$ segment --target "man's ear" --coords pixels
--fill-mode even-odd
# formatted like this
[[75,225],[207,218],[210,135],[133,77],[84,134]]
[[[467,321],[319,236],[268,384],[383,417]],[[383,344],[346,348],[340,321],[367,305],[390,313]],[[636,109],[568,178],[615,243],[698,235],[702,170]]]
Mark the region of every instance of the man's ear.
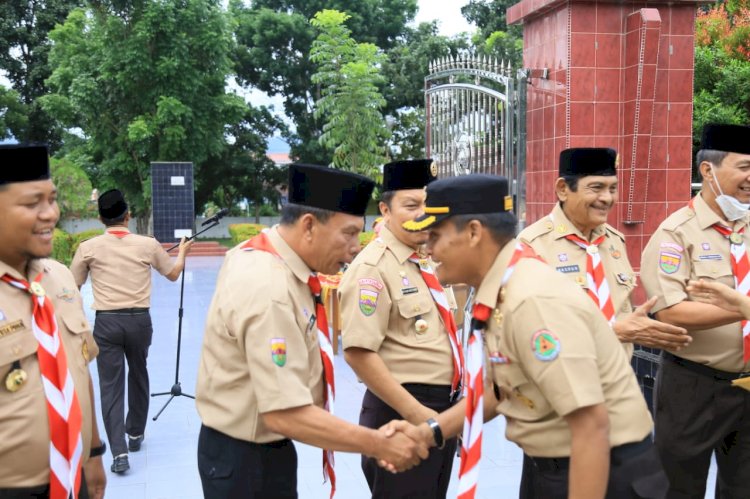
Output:
[[564,178],[560,177],[556,179],[555,188],[555,192],[559,202],[566,202],[570,189]]
[[465,230],[468,231],[469,243],[470,246],[473,247],[479,244],[482,240],[484,236],[484,228],[480,221],[476,220],[470,220],[468,224],[466,225]]
[[702,177],[702,179],[707,181],[714,178],[714,172],[712,167],[712,163],[707,161],[703,161],[699,164],[698,169]]
[[385,202],[381,201],[378,204],[379,211],[382,217],[383,216],[384,217],[388,215],[390,210],[388,206]]
[[300,217],[299,221],[299,225],[302,230],[305,240],[311,240],[313,231],[314,231],[317,220],[311,213],[305,213]]

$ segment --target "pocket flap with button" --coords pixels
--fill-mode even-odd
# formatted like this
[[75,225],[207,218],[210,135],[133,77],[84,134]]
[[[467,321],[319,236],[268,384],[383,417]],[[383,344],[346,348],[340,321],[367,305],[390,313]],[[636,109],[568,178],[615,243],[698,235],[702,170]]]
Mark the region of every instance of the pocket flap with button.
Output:
[[[5,335],[0,338],[0,367],[5,369],[5,366],[11,365],[13,362],[35,354],[38,349],[38,343],[33,334],[27,321],[18,322],[18,329]],[[10,321],[9,324],[13,324],[17,321]]]
[[711,260],[707,261],[703,260],[695,260],[692,262],[695,274],[698,278],[717,279],[723,277],[732,276],[732,271],[730,262],[727,260]]
[[85,316],[82,312],[74,312],[68,311],[60,315],[66,327],[72,334],[79,335],[85,333],[91,333],[91,328]]
[[400,315],[405,318],[412,318],[417,316],[426,314],[430,311],[431,297],[423,294],[417,294],[404,297],[397,301]]

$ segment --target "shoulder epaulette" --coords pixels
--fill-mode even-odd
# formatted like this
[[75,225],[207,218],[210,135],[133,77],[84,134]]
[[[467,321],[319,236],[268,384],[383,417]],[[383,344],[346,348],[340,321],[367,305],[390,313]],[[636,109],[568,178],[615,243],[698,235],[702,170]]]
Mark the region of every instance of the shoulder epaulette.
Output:
[[670,215],[662,222],[661,226],[664,230],[673,231],[683,224],[695,217],[695,211],[691,208],[686,206],[678,210]]
[[359,256],[362,263],[370,265],[376,265],[385,252],[387,247],[381,238],[375,238],[364,248]]
[[525,228],[521,232],[518,236],[518,239],[528,242],[530,242],[539,237],[552,231],[553,229],[553,225],[548,216],[545,217]]
[[625,240],[625,235],[621,232],[609,224],[605,224],[605,229],[615,235],[623,241]]

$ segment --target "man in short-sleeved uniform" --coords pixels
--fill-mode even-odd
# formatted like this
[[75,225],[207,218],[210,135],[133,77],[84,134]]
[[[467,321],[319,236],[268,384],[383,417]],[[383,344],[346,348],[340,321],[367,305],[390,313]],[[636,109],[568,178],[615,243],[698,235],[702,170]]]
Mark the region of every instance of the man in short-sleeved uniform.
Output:
[[[425,255],[415,259],[415,254],[426,239],[426,233],[411,233],[402,228],[402,223],[421,214],[424,207],[425,186],[436,179],[434,163],[428,159],[395,162],[384,165],[383,192],[380,207],[384,222],[378,237],[359,254],[345,272],[339,289],[342,321],[342,341],[347,361],[368,387],[363,399],[359,423],[370,428],[378,428],[393,419],[403,419],[418,424],[450,407],[458,396],[459,372],[454,380],[454,360],[450,337],[430,290],[421,273],[419,259],[431,274],[435,268]],[[445,497],[450,480],[456,440],[452,438],[442,450],[433,449],[429,458],[413,470],[395,475],[379,467],[374,459],[363,457],[362,467],[373,497],[402,498],[426,497],[437,498]],[[446,314],[451,314],[446,300]]]
[[[750,392],[731,386],[731,380],[750,375],[750,338],[746,338],[743,350],[743,316],[708,304],[691,301],[686,290],[689,279],[717,281],[747,293],[746,285],[736,286],[735,275],[741,283],[748,267],[746,248],[750,244],[748,207],[745,203],[750,203],[750,126],[706,125],[696,161],[703,178],[702,190],[689,204],[669,216],[654,233],[643,252],[641,278],[648,293],[660,297],[654,309],[659,319],[687,328],[694,341],[681,351],[664,351],[657,384],[655,441],[671,483],[670,498],[704,498],[711,455],[715,455],[718,470],[715,496],[723,498],[750,498]],[[735,272],[732,252],[740,263],[739,272]]]
[[[74,391],[77,401],[70,404],[68,419],[72,424],[75,403],[80,413],[80,457],[88,487],[83,482],[78,497],[100,498],[104,495],[105,477],[100,455],[104,452],[97,429],[92,386],[87,364],[99,353],[83,311],[81,296],[68,269],[60,263],[46,258],[52,252],[52,233],[59,216],[56,200],[57,193],[50,179],[46,146],[1,145],[0,153],[0,278],[0,347],[0,498],[50,498],[51,461],[59,471],[66,466],[63,447],[55,446],[56,457],[50,458],[51,439],[59,444],[59,438],[67,436],[67,428],[62,426],[63,434],[53,438],[49,417],[60,419],[60,415],[51,416],[44,384],[49,388],[53,383],[43,383],[43,378],[51,380],[51,374],[40,366],[40,355],[50,358],[49,350],[42,348],[35,332],[33,304],[41,296],[52,304],[60,343],[56,354],[65,353],[67,371],[72,382],[68,398]],[[16,286],[10,281],[32,283],[31,292]],[[56,391],[54,402],[62,395]]]
[[[178,256],[175,263],[155,238],[130,233],[128,229],[129,213],[124,197],[119,190],[111,190],[102,194],[98,200],[100,219],[106,226],[104,234],[82,242],[75,254],[71,266],[78,287],[82,286],[90,273],[94,299],[93,307],[96,311],[94,336],[100,348],[100,354],[97,363],[103,420],[114,460],[110,469],[117,474],[129,470],[128,451],[139,451],[144,437],[149,405],[149,380],[147,368],[147,358],[153,330],[149,312],[151,288],[151,268],[155,269],[170,280],[175,281],[183,270],[186,254],[192,242],[181,242]],[[128,367],[128,414],[124,420],[125,366],[126,359]],[[129,436],[126,444],[125,433]]]
[[[490,395],[486,407],[507,417],[506,437],[520,446],[525,453],[520,498],[605,497],[662,497],[667,484],[649,435],[653,424],[626,355],[601,312],[576,284],[533,256],[533,251],[513,238],[516,223],[506,178],[483,175],[473,175],[436,181],[427,188],[426,214],[406,226],[429,231],[427,250],[440,265],[437,272],[444,283],[464,282],[475,287],[474,318],[480,318],[480,310],[486,310],[483,329],[485,356],[485,398],[492,393],[501,400],[494,406]],[[460,405],[436,417],[443,434],[454,435],[462,425]],[[467,357],[467,372],[475,373],[474,361]],[[459,405],[467,404],[468,394]]]
[[333,407],[325,363],[333,360],[330,339],[324,340],[327,328],[320,324],[322,303],[313,300],[312,287],[317,280],[316,272],[334,274],[359,251],[358,235],[364,224],[363,215],[375,184],[362,176],[317,166],[296,164],[289,167],[289,204],[282,209],[281,223],[231,250],[227,255],[218,277],[216,289],[208,314],[198,375],[196,401],[202,424],[198,447],[198,464],[205,498],[296,498],[297,457],[292,438],[326,449],[358,452],[394,462],[402,469],[417,464],[413,454],[417,446],[409,438],[399,434],[387,439],[379,432],[353,425],[335,417],[323,409],[324,401]]
[[[661,348],[679,348],[691,340],[684,329],[650,319],[647,315],[651,302],[633,312],[631,296],[636,284],[636,276],[629,262],[623,234],[605,222],[617,199],[617,153],[611,148],[575,148],[562,151],[560,155],[559,174],[555,187],[559,202],[549,214],[523,230],[517,237],[528,244],[549,264],[579,285],[595,300],[630,356],[635,343],[648,347]],[[597,274],[592,264],[592,275],[588,275],[588,261],[596,258],[597,253],[603,272],[603,282],[596,281]]]

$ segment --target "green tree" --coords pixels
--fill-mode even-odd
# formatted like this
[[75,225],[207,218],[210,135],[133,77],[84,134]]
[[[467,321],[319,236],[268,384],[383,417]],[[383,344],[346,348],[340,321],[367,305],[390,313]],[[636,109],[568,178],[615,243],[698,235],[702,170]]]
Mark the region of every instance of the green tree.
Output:
[[[700,11],[696,19],[696,39],[694,79],[693,140],[694,152],[698,148],[703,127],[708,123],[746,124],[750,119],[750,0],[735,0],[727,3],[721,2]],[[694,169],[693,176],[695,181],[700,181],[698,171]]]
[[94,179],[98,188],[118,187],[124,192],[137,219],[139,232],[145,232],[150,214],[150,161],[193,161],[197,179],[206,174],[202,167],[208,158],[220,156],[225,146],[224,129],[241,118],[245,105],[241,98],[224,90],[231,67],[230,53],[233,47],[227,15],[222,10],[219,0],[95,0],[89,9],[75,9],[65,22],[50,33],[54,46],[49,58],[53,71],[48,82],[54,93],[43,98],[44,107],[65,126],[80,128],[86,140],[81,143],[82,153],[96,165]]
[[255,0],[248,6],[241,0],[230,0],[230,10],[237,21],[236,34],[238,49],[236,56],[238,77],[242,85],[255,87],[271,95],[281,95],[284,99],[284,112],[294,122],[294,131],[287,134],[292,156],[302,158],[306,161],[324,164],[330,161],[332,151],[322,146],[318,140],[322,132],[322,124],[314,117],[314,104],[321,93],[311,79],[316,67],[307,57],[316,33],[308,20],[323,9],[334,9],[347,12],[351,17],[347,24],[354,39],[375,44],[385,51],[403,42],[400,38],[406,30],[406,24],[412,20],[417,10],[417,0],[359,0],[355,2],[347,0]]
[[312,77],[312,82],[321,86],[321,96],[316,102],[315,117],[325,121],[319,142],[334,150],[333,163],[335,167],[357,172],[375,178],[379,173],[379,167],[385,160],[385,142],[388,137],[388,131],[381,110],[387,104],[379,91],[378,85],[384,81],[379,69],[385,57],[373,43],[358,43],[351,38],[351,32],[344,24],[351,16],[337,10],[323,10],[314,16],[310,23],[321,32],[311,46],[310,60],[318,65],[318,70]]
[[253,210],[258,223],[262,208],[266,203],[277,204],[279,195],[275,188],[286,181],[287,172],[285,168],[277,167],[265,154],[269,138],[279,131],[286,132],[286,126],[265,107],[256,108],[248,106],[242,120],[227,128],[227,134],[232,144],[217,158],[210,160],[206,166],[214,174],[202,178],[197,187],[196,200],[199,207],[209,203],[221,207],[232,207],[245,200]]
[[478,53],[494,57],[499,60],[510,61],[511,67],[520,68],[522,63],[522,51],[523,47],[522,34],[522,27],[518,25],[507,26],[506,9],[515,4],[518,0],[470,0],[461,10],[464,17],[478,28],[472,39]]
[[60,209],[60,219],[79,217],[95,213],[91,199],[92,185],[88,177],[82,168],[67,158],[60,159],[52,158],[50,162],[50,172],[54,183],[58,191],[58,205]]
[[[51,45],[48,34],[56,24],[62,23],[72,9],[81,5],[83,0],[3,0],[0,4],[0,70],[4,71],[15,93],[11,95],[0,89],[0,121],[5,114],[4,108],[11,107],[12,118],[6,118],[4,136],[11,134],[20,141],[48,142],[53,151],[61,144],[61,130],[39,104],[38,98],[47,93],[45,81],[50,75],[48,56]],[[16,97],[16,103],[9,103],[9,97]]]
[[28,115],[26,111],[26,107],[21,103],[19,94],[14,90],[0,87],[0,140],[9,138],[19,131],[25,129],[28,124]]

